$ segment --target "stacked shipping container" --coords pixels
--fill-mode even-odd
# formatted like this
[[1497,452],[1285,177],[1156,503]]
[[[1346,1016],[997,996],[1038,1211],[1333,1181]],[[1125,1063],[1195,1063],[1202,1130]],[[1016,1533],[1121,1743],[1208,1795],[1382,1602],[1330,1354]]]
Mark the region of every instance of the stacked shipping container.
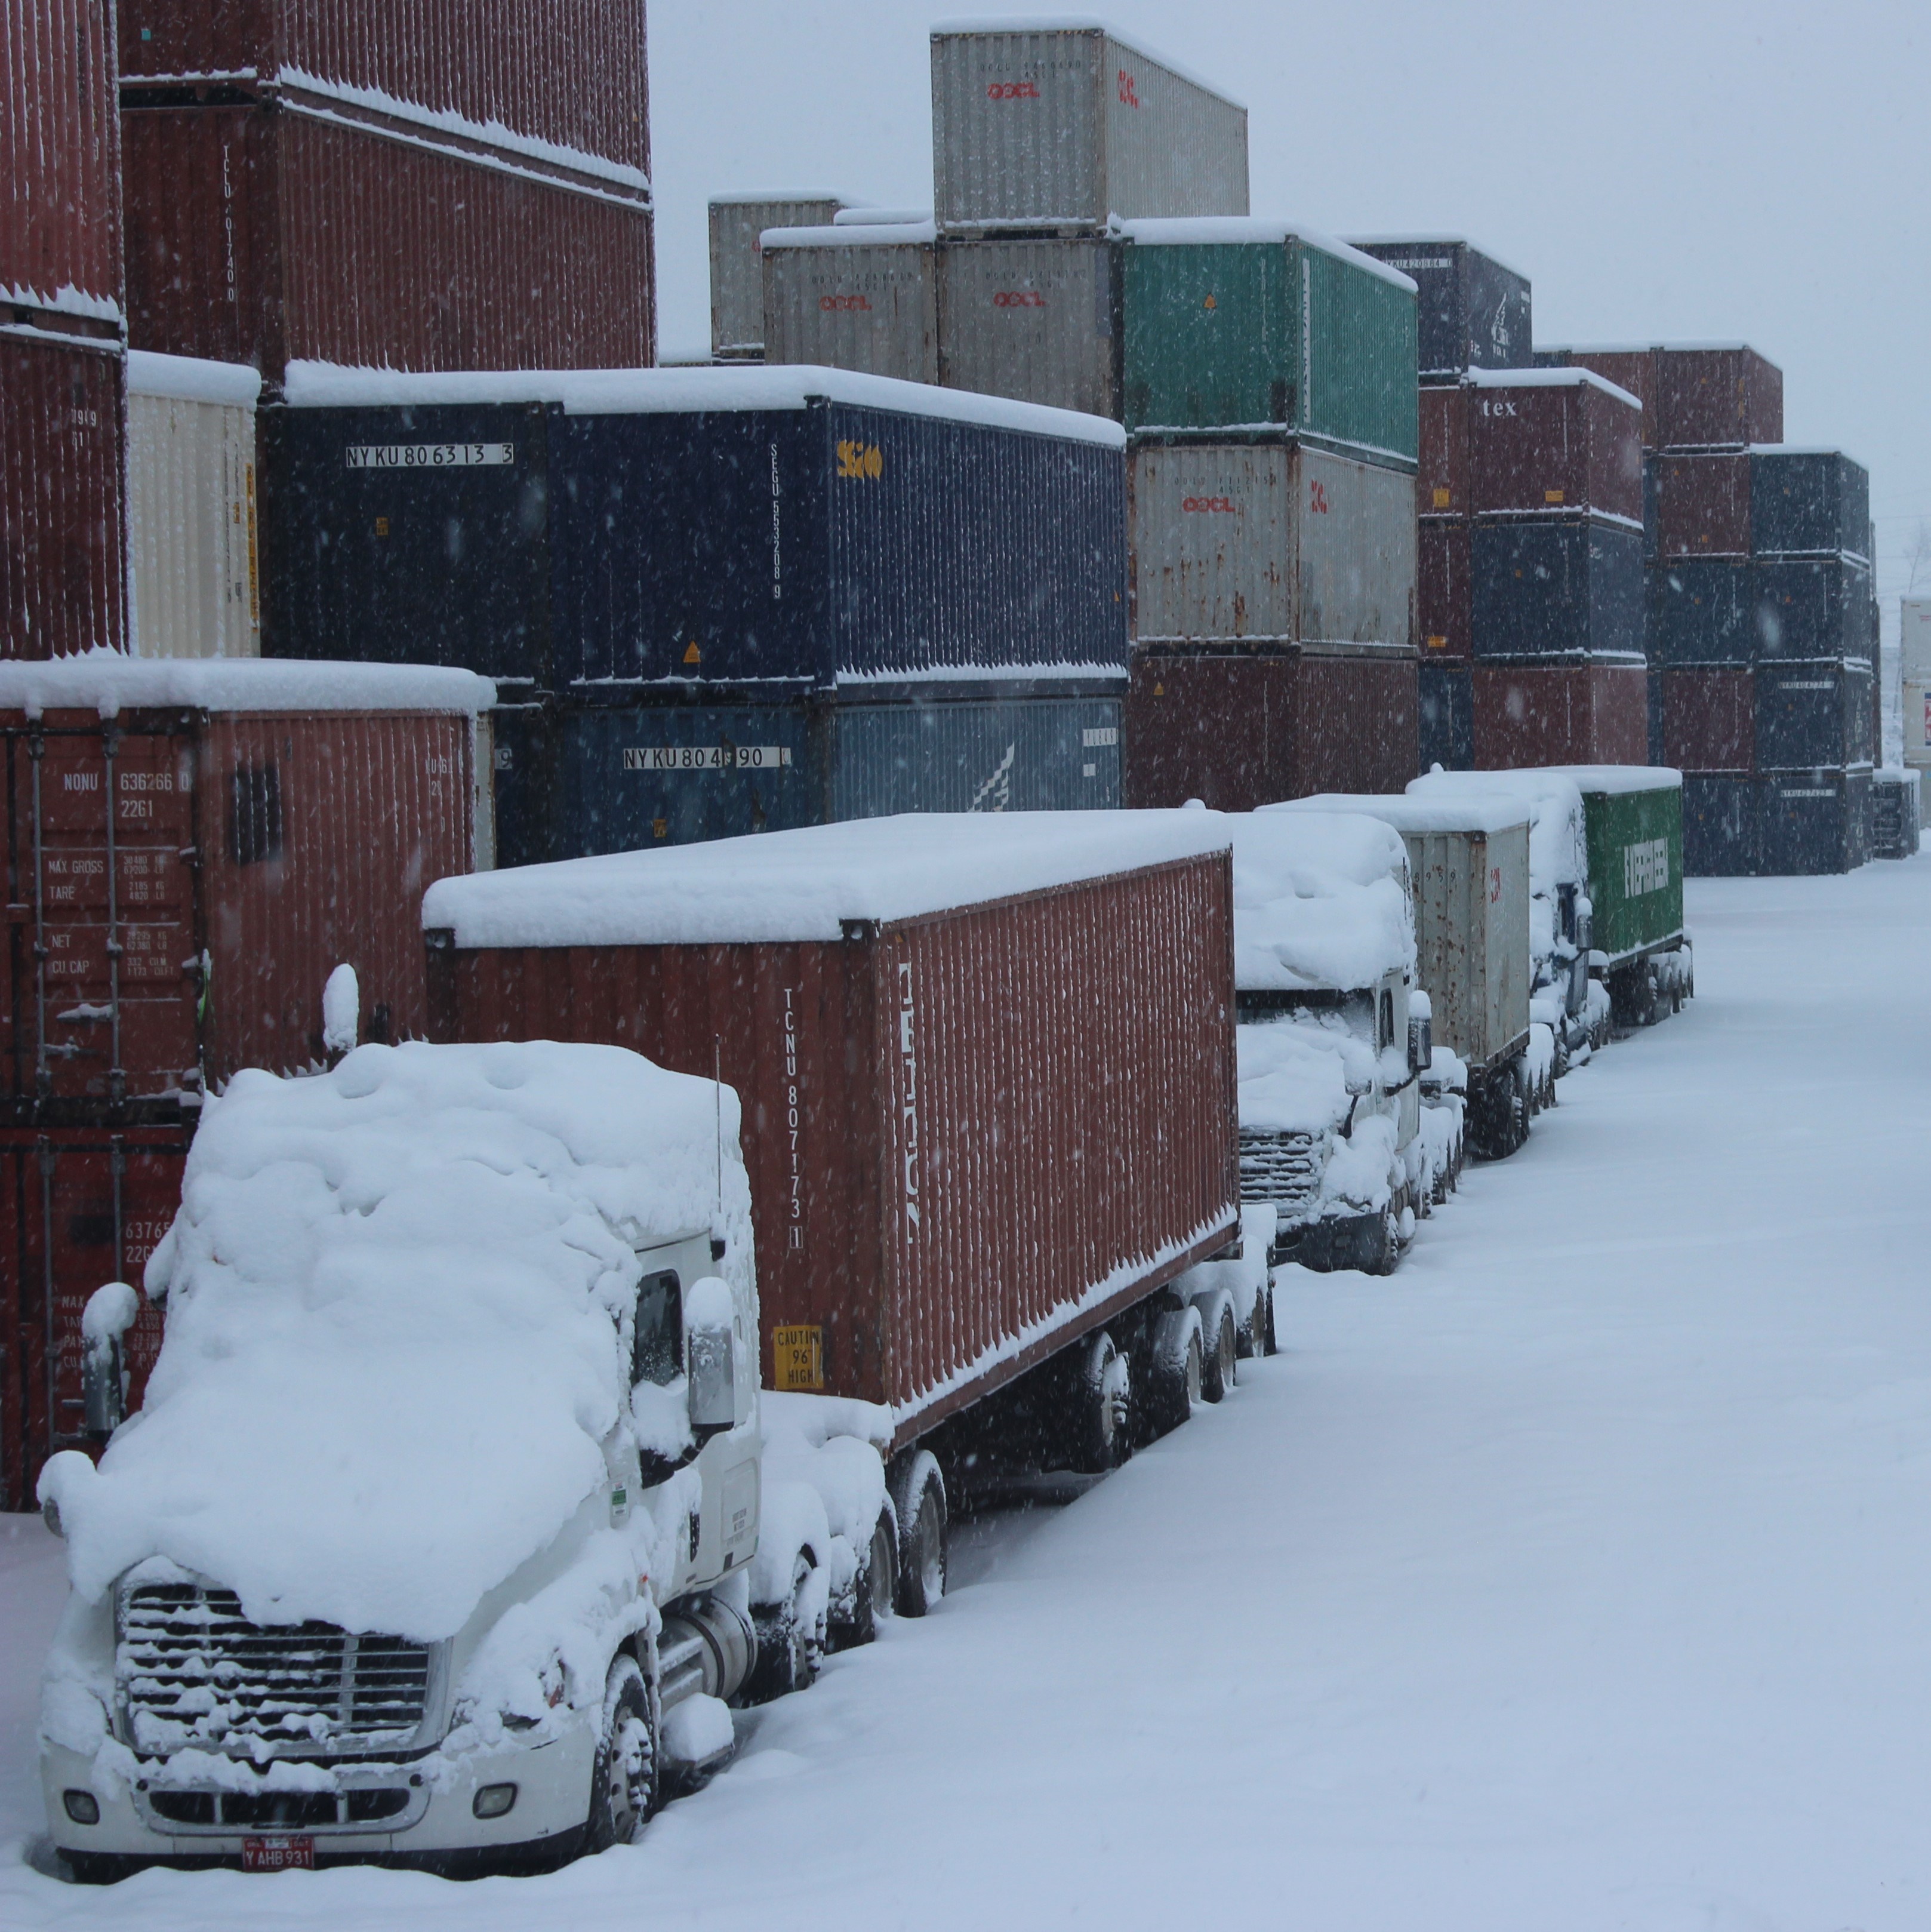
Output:
[[[766,230],[828,225],[847,205],[842,197],[827,192],[796,191],[712,197],[708,208],[711,302],[710,350],[713,361],[766,360],[762,236]],[[777,356],[769,359],[827,361],[832,358]]]
[[1903,758],[1905,766],[1923,772],[1931,766],[1931,598],[1906,596],[1900,603],[1900,665]]

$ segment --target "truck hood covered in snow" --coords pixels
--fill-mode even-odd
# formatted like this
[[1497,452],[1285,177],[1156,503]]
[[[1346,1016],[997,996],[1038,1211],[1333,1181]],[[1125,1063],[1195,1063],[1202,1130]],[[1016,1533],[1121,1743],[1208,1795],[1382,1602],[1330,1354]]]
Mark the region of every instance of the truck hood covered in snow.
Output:
[[245,1615],[261,1623],[313,1619],[433,1641],[459,1630],[486,1592],[550,1541],[606,1475],[603,1448],[628,1394],[615,1327],[640,1278],[635,1245],[717,1228],[729,1240],[724,1274],[749,1269],[751,1239],[736,1099],[618,1048],[541,1043],[359,1048],[328,1075],[292,1080],[246,1071],[208,1110],[187,1161],[182,1209],[148,1266],[148,1292],[167,1296],[166,1336],[141,1412],[118,1432],[96,1471],[76,1454],[55,1459],[43,1484],[59,1506],[76,1591],[94,1599],[131,1564],[159,1556],[238,1592]]
[[1303,1132],[1317,1136],[1348,1120],[1354,1103],[1348,1079],[1350,1046],[1372,1067],[1372,1052],[1365,1044],[1353,1042],[1341,1026],[1325,1027],[1313,1016],[1298,1016],[1266,1022],[1244,1024],[1237,1028],[1239,1120],[1243,1129],[1278,1132]]

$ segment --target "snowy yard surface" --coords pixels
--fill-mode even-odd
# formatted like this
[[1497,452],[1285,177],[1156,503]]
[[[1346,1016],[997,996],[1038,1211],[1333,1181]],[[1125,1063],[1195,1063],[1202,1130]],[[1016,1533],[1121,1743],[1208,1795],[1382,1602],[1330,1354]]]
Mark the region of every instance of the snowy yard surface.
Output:
[[1931,1108],[1931,856],[1837,879],[1693,884],[1699,998],[1682,1014],[1570,1076],[1521,1155],[1468,1174],[1393,1280],[1281,1274],[1279,1359],[1246,1365],[1235,1395],[1069,1504],[973,1525],[961,1542],[958,1587],[935,1616],[832,1663],[816,1688],[739,1720],[742,1756],[706,1790],[662,1814],[640,1842],[547,1878],[462,1886],[380,1872],[145,1876],[100,1892],[66,1887],[34,1868],[42,1820],[31,1750],[34,1676],[58,1606],[58,1551],[33,1519],[0,1519],[0,1922],[9,1932],[307,1928],[772,1928],[1287,1927],[1321,1932],[1876,1932],[1931,1924],[1931,1206],[1925,1156]]

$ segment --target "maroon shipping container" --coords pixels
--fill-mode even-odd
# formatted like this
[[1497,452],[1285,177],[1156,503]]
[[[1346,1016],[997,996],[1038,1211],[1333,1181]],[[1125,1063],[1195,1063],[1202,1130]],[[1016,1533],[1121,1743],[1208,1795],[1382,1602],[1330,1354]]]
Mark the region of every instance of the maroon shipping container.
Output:
[[1657,554],[1666,559],[1705,556],[1747,556],[1752,550],[1751,458],[1747,452],[1659,455],[1653,460],[1655,484],[1655,540]]
[[1566,366],[1592,371],[1637,398],[1642,409],[1641,440],[1644,449],[1656,448],[1656,350],[1648,347],[1603,349],[1573,349],[1558,352],[1567,358]]
[[118,0],[122,82],[148,90],[165,83],[200,85],[219,79],[325,94],[333,90],[388,97],[391,112],[411,107],[462,118],[478,131],[574,150],[647,176],[649,163],[645,8],[642,0],[541,0],[541,4],[504,4],[502,0],[385,0],[380,6],[331,0]]
[[1474,750],[1476,770],[1508,770],[1568,764],[1648,764],[1648,671],[1642,665],[1496,665],[1477,663],[1473,669]]
[[492,687],[466,673],[398,667],[286,665],[259,661],[109,662],[95,658],[0,670],[0,732],[6,756],[10,992],[0,1014],[0,1103],[17,1124],[178,1118],[244,1065],[287,1072],[322,1060],[322,987],[337,964],[355,968],[365,1036],[394,1040],[424,1031],[427,1018],[414,909],[427,881],[470,868],[476,850],[475,717]]
[[1462,517],[1470,514],[1469,387],[1463,382],[1423,388],[1419,391],[1419,454],[1417,490],[1417,513],[1423,516],[1449,514]]
[[1467,660],[1473,650],[1471,524],[1467,518],[1423,518],[1418,524],[1417,603],[1423,661]]
[[1783,441],[1783,380],[1781,370],[1756,350],[1740,344],[1658,348],[1655,352],[1657,436],[1658,448],[1735,448]]
[[1750,772],[1755,767],[1756,674],[1750,668],[1697,668],[1660,671],[1663,763],[1684,772]]
[[1603,379],[1584,369],[1471,373],[1468,404],[1471,499],[1476,514],[1566,514],[1581,508],[1640,524],[1644,513],[1639,408]]
[[[889,1403],[901,1446],[1137,1303],[1235,1237],[1237,1190],[1231,859],[1210,830],[1138,826],[1118,814],[1063,814],[886,819],[532,868],[437,886],[424,903],[436,1039],[551,1039],[623,1045],[674,1070],[721,1078],[739,1094],[771,1383]],[[847,869],[785,905],[764,898],[789,866],[807,872],[843,852]],[[567,873],[571,904],[526,917]],[[1006,865],[1018,841],[1045,862]]]
[[1129,806],[1173,807],[1197,798],[1216,810],[1241,811],[1318,793],[1399,791],[1417,772],[1419,755],[1418,664],[1411,656],[1342,656],[1141,653],[1132,664],[1124,714],[1124,795]]
[[118,340],[121,333],[122,251],[120,221],[120,163],[115,79],[112,0],[0,0],[0,88],[5,89],[0,118],[0,192],[7,204],[0,225],[0,300],[30,313],[11,318],[64,332]]
[[0,332],[0,658],[44,658],[123,642],[125,622],[124,419],[123,357],[118,345]]
[[[118,1279],[140,1288],[146,1260],[168,1228],[178,1206],[190,1130],[178,1127],[112,1132],[88,1128],[30,1131],[0,1128],[0,1509],[30,1510],[39,1467],[56,1448],[91,1446],[84,1431],[80,1320],[88,1299],[100,1287]],[[162,1339],[161,1312],[146,1302],[122,1341],[129,1413],[139,1407]]]
[[388,136],[279,106],[130,107],[124,114],[130,339],[140,348],[253,364],[277,382],[288,361],[305,358],[428,372],[474,369],[647,366],[655,358],[655,302],[652,224],[646,199],[540,178],[521,165]]

